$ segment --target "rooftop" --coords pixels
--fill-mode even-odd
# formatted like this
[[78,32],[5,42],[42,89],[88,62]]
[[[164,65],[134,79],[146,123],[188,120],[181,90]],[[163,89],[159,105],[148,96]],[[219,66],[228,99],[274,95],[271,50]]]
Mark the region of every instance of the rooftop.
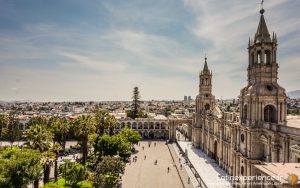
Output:
[[300,128],[300,116],[290,115],[288,115],[287,118],[287,126],[292,127]]
[[[287,184],[288,182],[288,177],[292,174],[294,174],[299,177],[300,175],[300,164],[298,163],[266,163],[262,165],[255,165],[255,167],[265,174],[275,178],[277,177],[281,177],[279,181],[280,182],[284,184]],[[296,183],[299,184],[300,184],[300,182]]]

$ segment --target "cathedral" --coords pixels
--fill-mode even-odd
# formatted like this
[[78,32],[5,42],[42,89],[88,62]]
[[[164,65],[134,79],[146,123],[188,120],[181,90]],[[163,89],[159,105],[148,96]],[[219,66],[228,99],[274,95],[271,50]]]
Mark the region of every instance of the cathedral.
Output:
[[[239,111],[233,112],[225,112],[219,109],[212,91],[212,82],[213,76],[212,72],[209,68],[207,58],[205,57],[204,67],[199,76],[199,93],[196,98],[196,112],[193,118],[191,138],[194,147],[199,148],[216,161],[220,167],[224,169],[230,176],[245,176],[280,175],[284,179],[274,180],[260,180],[270,183],[258,187],[290,187],[289,177],[285,177],[285,174],[279,174],[283,170],[289,173],[299,172],[297,166],[300,161],[300,125],[295,124],[292,120],[287,120],[287,96],[284,88],[277,83],[278,75],[277,50],[278,44],[276,34],[270,35],[264,16],[264,9],[261,9],[258,27],[253,39],[249,39],[248,46],[248,54],[247,85],[241,89],[239,97]],[[232,182],[235,187],[257,187],[256,182],[250,179],[246,180],[236,180]]]

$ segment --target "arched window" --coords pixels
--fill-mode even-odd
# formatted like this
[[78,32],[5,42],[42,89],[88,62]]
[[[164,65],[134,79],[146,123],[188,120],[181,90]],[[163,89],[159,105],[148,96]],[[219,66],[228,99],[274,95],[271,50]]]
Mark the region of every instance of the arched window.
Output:
[[244,142],[245,138],[244,134],[241,134],[240,139],[241,137],[241,142]]
[[244,173],[244,168],[245,167],[241,166],[241,174],[243,177]]
[[267,105],[264,109],[264,121],[266,122],[270,122],[275,123],[277,118],[276,117],[276,111],[275,107],[271,105]]
[[265,63],[268,65],[272,64],[271,63],[271,54],[269,50],[266,50],[265,53]]
[[209,104],[205,104],[204,108],[206,109],[204,110],[210,110],[210,105]]
[[259,65],[261,62],[261,51],[258,51],[257,54],[257,61]]

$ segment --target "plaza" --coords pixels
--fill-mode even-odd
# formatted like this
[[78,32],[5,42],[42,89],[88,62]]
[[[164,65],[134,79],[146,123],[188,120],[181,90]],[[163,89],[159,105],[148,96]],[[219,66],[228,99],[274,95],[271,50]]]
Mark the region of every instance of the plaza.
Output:
[[[175,164],[173,160],[167,145],[165,141],[141,141],[139,145],[136,146],[136,152],[132,155],[130,164],[129,162],[126,166],[124,175],[122,177],[122,187],[125,188],[163,188],[170,187],[175,188],[192,187],[191,184],[187,184],[187,180],[186,178],[182,180],[178,172],[182,173],[186,173],[184,170],[176,169]],[[136,156],[138,160],[134,163],[132,159]],[[157,159],[157,165],[154,164]],[[167,171],[169,166],[169,172]],[[150,142],[150,147],[148,146]],[[146,155],[146,159],[144,158]]]

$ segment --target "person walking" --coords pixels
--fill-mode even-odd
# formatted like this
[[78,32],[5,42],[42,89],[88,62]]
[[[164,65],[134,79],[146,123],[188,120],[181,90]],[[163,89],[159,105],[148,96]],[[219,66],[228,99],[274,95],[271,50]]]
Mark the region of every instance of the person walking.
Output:
[[146,158],[146,154],[144,157],[144,161]]
[[169,173],[170,168],[168,166],[167,171]]

